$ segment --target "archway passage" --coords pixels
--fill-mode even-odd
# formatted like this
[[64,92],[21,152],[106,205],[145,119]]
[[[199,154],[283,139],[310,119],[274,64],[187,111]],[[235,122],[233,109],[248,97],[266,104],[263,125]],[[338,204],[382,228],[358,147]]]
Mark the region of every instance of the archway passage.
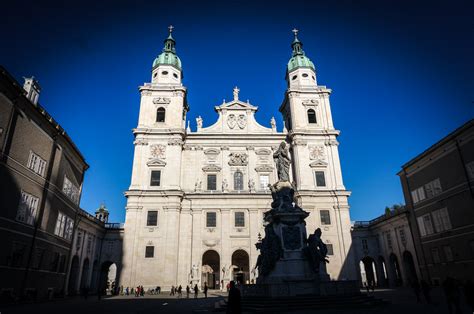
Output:
[[89,276],[89,259],[86,258],[83,263],[81,279],[80,288],[82,290],[86,288],[88,289],[90,285],[89,284],[88,280]]
[[116,285],[117,267],[115,263],[108,261],[103,263],[102,263],[99,281],[98,282],[98,289],[100,293],[113,295],[116,294]]
[[232,265],[234,265],[233,274],[233,280],[234,280],[240,283],[244,284],[249,282],[249,256],[247,252],[243,250],[236,250],[232,255]]
[[75,255],[72,260],[71,265],[69,280],[68,287],[68,294],[71,295],[75,295],[77,291],[77,285],[79,274],[80,267],[79,264],[79,259],[77,255]]
[[410,284],[418,281],[414,260],[412,254],[408,251],[404,251],[403,255],[403,259],[405,271],[405,277],[406,279]]
[[220,285],[220,257],[218,253],[213,250],[209,250],[204,253],[202,259],[202,269],[201,284],[203,287],[206,282],[207,286],[211,289],[219,289]]
[[390,258],[390,266],[392,275],[396,286],[399,286],[403,284],[403,282],[397,256],[393,253],[391,253]]
[[378,275],[379,283],[378,281],[379,286],[387,286],[388,284],[388,279],[386,265],[383,256],[379,256],[378,261],[378,269],[379,277]]
[[371,257],[367,256],[362,259],[362,263],[364,267],[367,284],[368,286],[373,287],[377,286],[378,282],[377,283],[376,265],[374,259]]

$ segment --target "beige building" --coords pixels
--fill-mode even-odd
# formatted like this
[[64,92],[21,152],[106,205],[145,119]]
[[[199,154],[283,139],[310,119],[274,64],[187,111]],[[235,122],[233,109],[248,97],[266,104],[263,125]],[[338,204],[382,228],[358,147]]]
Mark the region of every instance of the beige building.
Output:
[[354,259],[357,270],[358,278],[362,286],[367,284],[381,287],[405,285],[410,286],[412,282],[420,279],[420,274],[418,266],[417,257],[409,222],[409,215],[408,210],[404,207],[397,207],[386,211],[386,213],[370,221],[356,221],[353,226],[352,233],[352,249],[354,253]]
[[140,87],[141,99],[138,126],[133,130],[135,137],[135,149],[130,188],[126,192],[127,202],[120,284],[126,286],[161,287],[168,290],[172,285],[195,283],[202,285],[206,282],[212,288],[218,288],[231,280],[253,282],[257,275],[254,269],[258,254],[254,245],[263,234],[263,213],[270,209],[271,197],[267,185],[278,181],[272,155],[282,141],[288,141],[292,158],[291,177],[297,189],[298,204],[311,214],[306,220],[309,235],[318,227],[323,228],[323,237],[328,245],[330,262],[326,268],[332,279],[356,278],[354,264],[348,254],[351,243],[348,197],[351,193],[344,188],[339,158],[337,137],[340,132],[334,128],[329,99],[332,90],[317,84],[315,66],[304,53],[296,31],[292,47],[292,56],[287,65],[287,86],[280,109],[286,128],[277,131],[275,118],[268,122],[268,126],[261,125],[255,119],[256,106],[239,99],[239,89],[234,87],[232,100],[215,106],[218,117],[216,122],[205,127],[202,118],[198,116],[196,132],[186,125],[186,115],[189,110],[186,98],[187,89],[182,83],[183,75],[181,61],[176,54],[175,43],[170,30],[163,51],[153,62],[151,81]]
[[474,280],[474,136],[474,120],[470,120],[414,158],[402,166],[402,170],[398,173],[402,185],[405,201],[410,214],[410,223],[418,256],[421,273],[423,278],[435,284],[440,284],[447,276],[462,280]]

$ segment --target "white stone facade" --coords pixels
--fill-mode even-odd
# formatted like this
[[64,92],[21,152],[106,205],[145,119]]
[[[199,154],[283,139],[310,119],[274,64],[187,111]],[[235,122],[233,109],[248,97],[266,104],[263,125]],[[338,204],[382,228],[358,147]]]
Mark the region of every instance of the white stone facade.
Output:
[[[355,278],[354,263],[348,255],[351,241],[348,198],[351,193],[344,188],[339,158],[337,137],[339,133],[333,126],[329,101],[330,90],[316,84],[315,73],[312,68],[298,68],[287,74],[288,88],[280,108],[287,128],[278,133],[273,118],[268,128],[257,123],[254,115],[258,108],[238,99],[239,90],[235,87],[233,100],[215,107],[218,117],[217,122],[208,127],[203,127],[201,118],[197,118],[197,131],[193,132],[185,126],[187,110],[186,89],[181,82],[182,73],[179,67],[161,64],[153,69],[151,82],[140,87],[141,99],[138,126],[135,130],[135,149],[130,189],[126,191],[127,203],[120,285],[127,286],[161,287],[168,290],[172,285],[202,284],[205,279],[211,287],[219,288],[221,279],[225,286],[229,280],[236,279],[252,282],[256,275],[254,268],[259,252],[254,248],[260,234],[264,236],[263,213],[270,209],[271,195],[266,185],[278,181],[272,155],[282,141],[287,140],[291,145],[292,167],[290,176],[296,185],[299,205],[311,215],[306,219],[308,235],[320,226],[323,231],[323,239],[333,247],[327,270],[332,279]],[[316,123],[309,123],[309,109],[315,110]],[[321,187],[316,185],[316,171],[319,177]],[[322,222],[320,213],[326,211]],[[294,76],[305,78],[292,80]]]

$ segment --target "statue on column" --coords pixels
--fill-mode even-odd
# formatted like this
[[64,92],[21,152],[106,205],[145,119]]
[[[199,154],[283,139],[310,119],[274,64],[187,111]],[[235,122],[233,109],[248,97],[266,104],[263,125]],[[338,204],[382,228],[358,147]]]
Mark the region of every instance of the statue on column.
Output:
[[320,269],[321,263],[329,263],[327,256],[327,247],[325,243],[321,239],[322,232],[320,228],[317,228],[314,233],[309,236],[307,240],[308,244],[307,251],[307,255],[313,269],[315,273],[319,273]]
[[291,162],[290,159],[288,150],[287,143],[283,141],[280,145],[277,151],[273,154],[273,158],[275,162],[277,170],[278,180],[281,181],[285,181],[289,182],[289,170]]

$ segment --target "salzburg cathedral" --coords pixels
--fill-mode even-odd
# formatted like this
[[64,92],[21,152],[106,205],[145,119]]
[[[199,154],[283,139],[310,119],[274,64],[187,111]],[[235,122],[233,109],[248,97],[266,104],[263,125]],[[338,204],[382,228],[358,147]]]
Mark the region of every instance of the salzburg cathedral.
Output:
[[206,285],[218,290],[234,280],[244,283],[254,283],[258,277],[256,244],[265,236],[264,213],[271,209],[272,198],[269,186],[278,181],[274,160],[274,155],[282,141],[286,141],[290,155],[290,180],[295,190],[294,202],[310,214],[306,221],[307,235],[321,227],[329,261],[325,271],[334,280],[355,279],[355,268],[351,253],[351,228],[348,200],[350,193],[344,186],[339,157],[337,138],[340,132],[334,127],[329,98],[332,89],[317,84],[317,74],[314,64],[306,55],[296,29],[291,46],[291,56],[286,66],[287,88],[278,107],[284,123],[283,129],[277,130],[275,118],[261,124],[254,117],[259,108],[239,98],[239,88],[234,86],[232,100],[214,105],[217,116],[214,123],[204,128],[201,116],[196,119],[197,130],[192,132],[186,117],[188,112],[187,89],[182,83],[183,65],[177,53],[171,25],[163,50],[153,62],[150,81],[139,88],[141,96],[138,124],[134,131],[134,156],[130,187],[125,193],[127,200],[123,242],[123,259],[119,279],[120,285],[133,287],[139,285],[147,287],[161,286],[165,290],[172,286],[191,284]]

